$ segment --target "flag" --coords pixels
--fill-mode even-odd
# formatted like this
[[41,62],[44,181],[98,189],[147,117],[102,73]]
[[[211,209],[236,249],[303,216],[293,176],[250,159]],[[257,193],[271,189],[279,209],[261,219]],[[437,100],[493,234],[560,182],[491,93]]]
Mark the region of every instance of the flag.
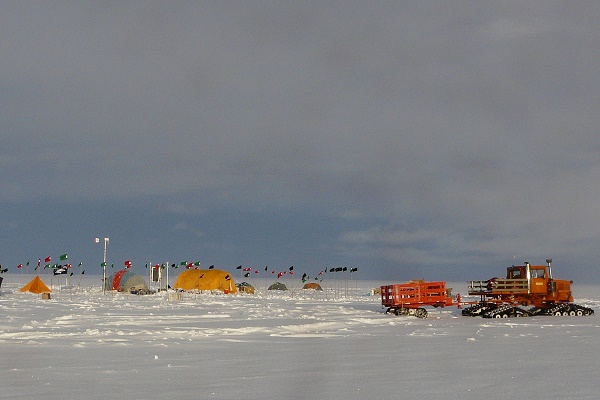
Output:
[[248,278],[250,275],[250,274],[248,271],[245,275],[244,273],[244,277]]
[[22,264],[20,264],[16,267],[19,269],[23,268],[22,267]]
[[99,243],[100,241],[100,239],[96,237],[95,239],[95,243]]
[[257,274],[259,273],[259,270],[256,270],[254,271],[256,275]]
[[53,273],[54,275],[58,275],[67,274],[67,268],[63,267],[59,267],[61,268],[56,268]]
[[125,259],[124,264],[126,268],[131,268],[132,264],[130,260],[126,260]]
[[78,267],[81,267],[83,263],[81,261],[78,265]]
[[201,265],[200,261],[198,261],[193,264],[196,266],[200,266]]
[[51,257],[49,256],[47,256],[44,261],[46,262],[44,263],[50,263],[51,259]]
[[289,271],[293,271],[294,270],[294,266],[290,266],[292,267],[289,267]]
[[189,263],[187,261],[183,261],[179,264],[182,266],[185,266]]
[[114,263],[112,263],[111,266],[111,268],[114,268]]
[[243,268],[243,271],[248,272],[246,271],[251,271],[251,268],[249,267],[245,267],[247,268]]
[[29,259],[26,264],[27,268],[28,267],[30,263]]
[[175,269],[179,268],[178,267],[178,264],[177,266],[174,262],[172,265],[171,263],[171,267]]
[[265,272],[267,272],[268,268],[268,266],[265,266]]
[[41,263],[41,259],[38,259],[38,261],[37,266],[40,267]]
[[356,267],[354,267],[350,269],[350,272],[355,272],[359,269]]
[[60,261],[64,261],[68,259],[68,255],[66,253],[62,255],[60,255]]
[[188,263],[186,266],[187,269],[192,269],[193,265],[193,263]]
[[106,267],[107,265],[107,263],[106,262],[102,262],[101,265],[101,267]]
[[213,269],[214,267],[214,265],[212,265],[208,267],[210,268],[208,269]]
[[238,269],[238,270],[243,268],[242,267],[240,264],[238,267],[235,268]]
[[279,272],[277,276],[277,278],[279,278],[284,274],[281,272]]

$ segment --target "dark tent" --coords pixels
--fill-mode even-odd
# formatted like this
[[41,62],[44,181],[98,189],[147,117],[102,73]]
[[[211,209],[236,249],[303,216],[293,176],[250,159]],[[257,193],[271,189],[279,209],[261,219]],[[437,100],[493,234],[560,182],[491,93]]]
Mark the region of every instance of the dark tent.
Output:
[[247,282],[243,282],[241,283],[236,285],[238,289],[239,292],[241,292],[249,294],[254,294],[255,290],[255,289],[252,285]]
[[269,286],[268,290],[278,290],[287,291],[288,289],[285,284],[284,284],[280,282],[275,282],[275,283],[270,286]]

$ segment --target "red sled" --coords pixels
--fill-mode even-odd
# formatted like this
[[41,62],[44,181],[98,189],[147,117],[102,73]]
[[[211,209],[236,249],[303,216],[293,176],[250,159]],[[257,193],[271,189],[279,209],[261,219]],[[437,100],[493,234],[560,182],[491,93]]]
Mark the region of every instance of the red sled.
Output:
[[423,306],[443,307],[456,305],[450,295],[451,289],[446,289],[446,282],[426,282],[422,280],[413,280],[406,283],[381,286],[381,293],[382,305],[387,308],[385,313],[393,313],[397,315],[413,315],[420,318],[427,318],[427,311]]

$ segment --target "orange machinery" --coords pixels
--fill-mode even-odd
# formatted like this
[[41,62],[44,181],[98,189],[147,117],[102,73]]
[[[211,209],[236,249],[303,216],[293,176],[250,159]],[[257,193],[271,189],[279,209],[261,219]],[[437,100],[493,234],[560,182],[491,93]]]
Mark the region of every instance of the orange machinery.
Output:
[[402,284],[396,284],[381,286],[381,295],[382,305],[387,308],[385,313],[393,313],[397,315],[413,315],[422,318],[427,318],[427,310],[422,306],[442,307],[456,305],[450,295],[451,289],[446,289],[446,282],[426,282],[422,280],[415,280]]
[[547,265],[533,266],[526,262],[523,266],[514,266],[507,268],[507,278],[493,278],[486,281],[469,281],[468,294],[480,296],[480,301],[462,311],[462,315],[469,316],[480,316],[492,318],[525,317],[539,315],[569,315],[573,316],[590,315],[594,313],[593,309],[572,303],[573,299],[571,288],[572,281],[552,279],[552,259],[546,259]]

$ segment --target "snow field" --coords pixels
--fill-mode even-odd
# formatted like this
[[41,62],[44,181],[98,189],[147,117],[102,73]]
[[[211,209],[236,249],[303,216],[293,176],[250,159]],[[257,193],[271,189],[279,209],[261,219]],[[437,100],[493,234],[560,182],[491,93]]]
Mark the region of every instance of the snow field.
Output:
[[[597,314],[589,317],[542,317],[495,320],[462,317],[456,308],[430,309],[426,320],[384,314],[379,297],[367,295],[380,282],[358,282],[347,292],[332,284],[327,294],[301,291],[272,293],[261,289],[257,295],[185,294],[182,300],[169,300],[166,292],[143,296],[118,293],[102,294],[99,277],[86,276],[76,288],[62,291],[57,284],[50,300],[17,290],[33,276],[6,274],[0,293],[0,387],[0,398],[91,399],[109,398],[294,399],[436,398],[451,399],[597,399],[600,388],[598,378],[600,341]],[[600,306],[600,287],[574,285],[576,302],[598,310]],[[466,284],[451,284],[455,292],[466,293]]]

